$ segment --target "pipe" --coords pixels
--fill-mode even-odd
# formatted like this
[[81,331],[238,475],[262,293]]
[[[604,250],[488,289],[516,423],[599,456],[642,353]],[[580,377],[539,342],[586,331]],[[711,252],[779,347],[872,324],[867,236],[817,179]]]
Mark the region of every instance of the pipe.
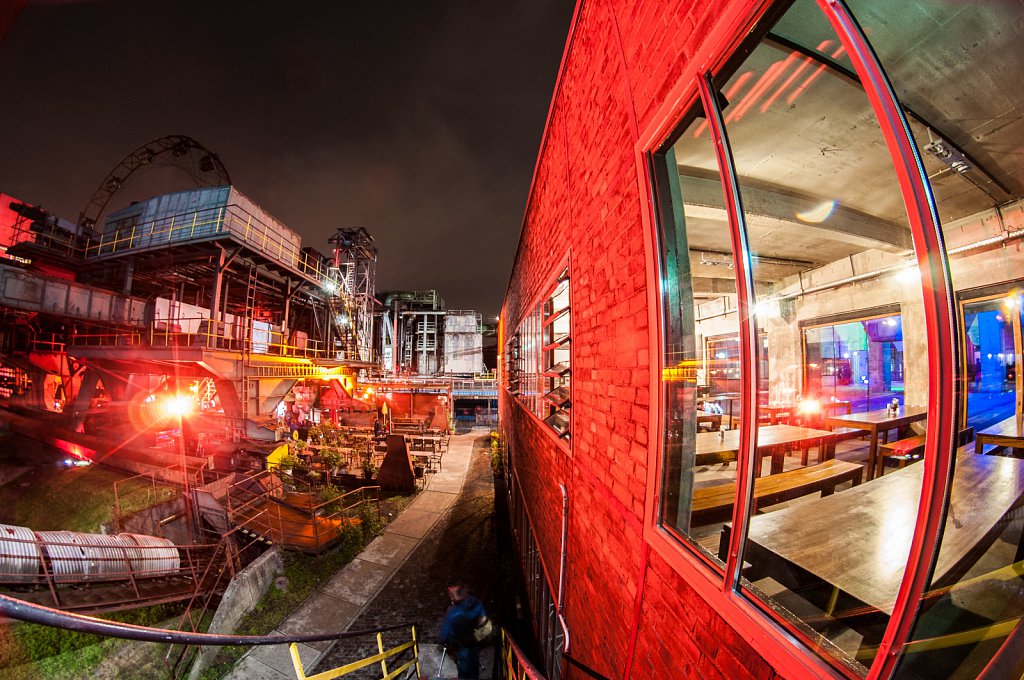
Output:
[[570,637],[567,623],[562,615],[563,607],[563,587],[567,554],[568,522],[569,501],[566,487],[563,483],[559,485],[562,496],[562,521],[561,548],[559,574],[557,601],[557,610],[558,618],[563,630],[564,636],[563,653],[568,653],[570,646]]
[[[795,299],[803,295],[826,291],[849,284],[879,277],[916,264],[916,260],[909,260],[900,263],[808,288],[802,289],[800,293],[784,294],[774,299],[780,300],[787,299]],[[972,243],[945,250],[947,256],[957,255],[995,245],[1003,244],[1009,241],[1024,237],[1024,229],[1019,229]]]
[[408,622],[370,630],[299,635],[267,635],[257,636],[192,633],[116,622],[62,611],[22,601],[0,593],[0,613],[12,618],[48,626],[116,638],[151,642],[199,645],[231,646],[268,645],[324,641],[349,638],[410,627],[417,624]]

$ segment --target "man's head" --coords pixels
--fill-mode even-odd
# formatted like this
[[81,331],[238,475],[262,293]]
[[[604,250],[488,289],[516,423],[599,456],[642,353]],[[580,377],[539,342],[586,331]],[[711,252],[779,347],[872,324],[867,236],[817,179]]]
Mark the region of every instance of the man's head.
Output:
[[468,588],[462,583],[450,585],[448,588],[448,593],[451,600],[454,603],[458,602],[464,599],[468,596]]

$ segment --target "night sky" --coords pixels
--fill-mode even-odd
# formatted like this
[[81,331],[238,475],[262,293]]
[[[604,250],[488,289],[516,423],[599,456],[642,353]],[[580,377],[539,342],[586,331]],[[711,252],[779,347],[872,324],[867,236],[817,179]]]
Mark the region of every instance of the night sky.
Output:
[[[475,309],[493,317],[505,291],[532,174],[574,3],[570,0],[421,0],[414,2],[239,2],[223,0],[51,0],[28,3],[0,48],[0,191],[41,206],[73,222],[109,171],[142,143],[170,134],[189,135],[219,155],[239,189],[303,237],[303,244],[328,252],[327,237],[339,227],[366,226],[379,246],[377,289],[437,289],[451,308]],[[112,205],[114,209],[144,195],[189,187],[188,179],[166,171],[134,176]]]

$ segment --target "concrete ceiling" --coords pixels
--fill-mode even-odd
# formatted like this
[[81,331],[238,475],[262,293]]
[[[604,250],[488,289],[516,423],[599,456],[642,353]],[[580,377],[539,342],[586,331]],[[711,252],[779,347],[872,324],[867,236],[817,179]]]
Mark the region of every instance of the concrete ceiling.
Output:
[[[800,0],[772,31],[773,37],[759,44],[721,89],[728,100],[724,113],[745,209],[751,252],[762,259],[755,262],[757,281],[771,281],[872,248],[897,253],[910,251],[911,243],[898,183],[878,124],[850,62],[814,3]],[[984,3],[908,2],[904,0],[853,1],[853,6],[905,105],[944,222],[950,222],[1024,195],[1024,90],[1015,79],[1024,72],[1024,2],[996,0]],[[711,279],[732,278],[732,271],[724,265],[708,265],[709,253],[731,253],[721,188],[706,126],[698,118],[675,145],[693,275]],[[969,158],[967,172],[958,173],[923,147],[937,139]],[[806,52],[785,47],[787,41]]]

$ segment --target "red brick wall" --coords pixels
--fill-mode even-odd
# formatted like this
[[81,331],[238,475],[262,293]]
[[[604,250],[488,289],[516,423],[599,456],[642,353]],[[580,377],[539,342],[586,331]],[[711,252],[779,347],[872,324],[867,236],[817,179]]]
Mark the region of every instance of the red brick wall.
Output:
[[[515,331],[522,316],[533,309],[568,255],[571,279],[573,424],[571,450],[553,436],[540,421],[503,394],[501,401],[502,427],[513,450],[514,465],[553,592],[557,591],[561,512],[560,483],[569,487],[570,509],[565,611],[572,637],[572,655],[606,676],[637,678],[772,678],[776,673],[695,591],[657,552],[647,549],[643,535],[649,449],[653,444],[650,427],[651,334],[647,284],[655,262],[645,242],[641,171],[636,152],[637,137],[659,122],[657,116],[698,46],[709,34],[724,4],[751,5],[749,1],[726,3],[654,0],[585,0],[579,9],[547,126],[503,314],[507,335]],[[642,587],[639,617],[634,614]]]

